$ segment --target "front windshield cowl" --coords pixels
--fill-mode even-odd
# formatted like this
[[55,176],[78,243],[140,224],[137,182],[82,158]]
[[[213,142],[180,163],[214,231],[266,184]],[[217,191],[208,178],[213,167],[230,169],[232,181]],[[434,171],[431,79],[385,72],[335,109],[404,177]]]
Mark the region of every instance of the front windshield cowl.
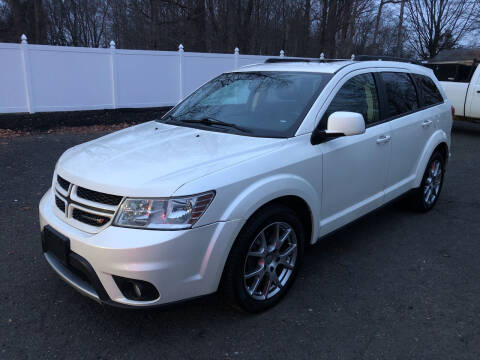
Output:
[[272,137],[284,138],[293,136],[316,99],[332,76],[332,74],[305,72],[242,72],[226,73],[221,75],[202,86],[164,116],[160,121],[181,126],[197,127],[212,131],[224,131],[249,136]]

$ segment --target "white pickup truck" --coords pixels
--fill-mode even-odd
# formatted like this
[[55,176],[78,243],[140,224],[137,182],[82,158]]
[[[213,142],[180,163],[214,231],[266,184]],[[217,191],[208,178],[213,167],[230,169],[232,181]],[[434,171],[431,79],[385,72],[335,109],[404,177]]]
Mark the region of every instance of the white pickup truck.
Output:
[[[432,69],[440,82],[448,98],[454,107],[456,116],[474,119],[480,119],[480,66],[477,65],[480,63],[480,49],[468,51],[470,55],[465,56],[466,53],[458,54],[458,50],[468,50],[466,49],[451,49],[447,54],[441,53],[435,58],[430,61],[426,66]],[[465,58],[470,56],[470,60]]]

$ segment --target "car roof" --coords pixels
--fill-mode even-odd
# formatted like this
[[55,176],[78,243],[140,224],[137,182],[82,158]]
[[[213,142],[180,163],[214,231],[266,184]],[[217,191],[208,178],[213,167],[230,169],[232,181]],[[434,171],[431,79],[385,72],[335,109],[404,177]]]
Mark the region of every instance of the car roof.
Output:
[[278,62],[247,65],[232,71],[235,72],[272,71],[284,71],[307,72],[313,72],[334,74],[340,70],[347,67],[353,71],[364,68],[393,68],[406,70],[417,73],[430,73],[431,70],[423,66],[409,63],[392,61],[384,61],[380,60],[372,61],[358,61],[341,60],[337,61],[329,61],[325,62],[315,61],[298,61]]

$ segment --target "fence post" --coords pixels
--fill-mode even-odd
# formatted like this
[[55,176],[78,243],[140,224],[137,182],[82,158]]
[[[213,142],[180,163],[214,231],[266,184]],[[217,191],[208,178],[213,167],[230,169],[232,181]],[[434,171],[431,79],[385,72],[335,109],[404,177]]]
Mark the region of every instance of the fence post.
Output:
[[282,57],[282,59],[285,55],[285,54],[284,50],[280,50],[280,57]]
[[24,83],[26,94],[26,101],[27,109],[29,113],[34,113],[33,97],[32,88],[30,68],[27,38],[25,34],[22,34],[21,39],[21,50],[22,66],[24,77]]
[[183,97],[183,58],[184,48],[182,44],[180,44],[178,48],[179,58],[179,101],[182,101]]
[[113,109],[116,109],[118,105],[118,101],[117,80],[117,74],[116,53],[116,45],[114,41],[113,40],[109,43],[110,47],[110,61],[112,89],[112,101]]
[[237,69],[238,68],[239,52],[239,48],[237,47],[235,47],[234,52],[234,69]]

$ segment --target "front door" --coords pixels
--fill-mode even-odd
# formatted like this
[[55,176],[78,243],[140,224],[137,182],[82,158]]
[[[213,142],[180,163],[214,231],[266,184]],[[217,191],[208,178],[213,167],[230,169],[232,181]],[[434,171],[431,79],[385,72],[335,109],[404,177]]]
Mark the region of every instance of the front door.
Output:
[[325,127],[329,115],[336,111],[348,111],[361,113],[366,121],[366,132],[360,135],[340,137],[321,144],[323,151],[323,183],[320,234],[321,236],[357,218],[381,205],[383,201],[384,189],[388,172],[391,148],[390,123],[381,123],[379,108],[378,94],[372,73],[364,73],[351,78],[344,83],[333,99],[323,117],[320,126]]

